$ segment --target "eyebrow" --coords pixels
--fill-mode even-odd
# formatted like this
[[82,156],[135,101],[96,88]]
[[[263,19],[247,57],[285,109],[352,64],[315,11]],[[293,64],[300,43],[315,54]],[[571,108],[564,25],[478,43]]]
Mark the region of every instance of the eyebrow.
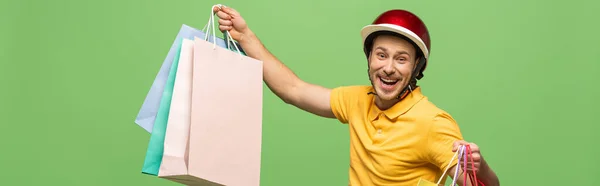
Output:
[[[410,56],[410,54],[406,51],[399,51],[395,53],[398,54],[405,54]],[[378,49],[385,51],[383,52],[385,52],[389,51],[385,48],[379,46],[375,48]]]

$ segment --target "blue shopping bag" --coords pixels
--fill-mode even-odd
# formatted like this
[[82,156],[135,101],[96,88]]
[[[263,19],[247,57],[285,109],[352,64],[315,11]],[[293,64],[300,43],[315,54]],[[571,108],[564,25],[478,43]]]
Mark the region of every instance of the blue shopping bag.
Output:
[[[135,120],[135,123],[151,134],[152,132],[160,104],[160,102],[166,82],[176,54],[177,54],[177,49],[181,44],[183,38],[194,39],[194,37],[205,38],[206,33],[184,24],[183,24],[164,61],[143,103]],[[216,40],[216,44],[221,47],[233,49],[229,44],[230,42],[217,37]],[[244,56],[245,54],[241,47],[237,47]],[[213,37],[208,37],[209,41],[214,42]],[[236,46],[240,46],[237,42]]]

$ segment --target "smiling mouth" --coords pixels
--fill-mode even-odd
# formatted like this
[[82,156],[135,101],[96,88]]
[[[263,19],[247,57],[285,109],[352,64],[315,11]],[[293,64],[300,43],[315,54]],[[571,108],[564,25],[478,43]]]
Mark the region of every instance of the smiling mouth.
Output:
[[399,80],[388,79],[382,78],[381,77],[379,78],[381,82],[385,85],[393,85],[397,84]]

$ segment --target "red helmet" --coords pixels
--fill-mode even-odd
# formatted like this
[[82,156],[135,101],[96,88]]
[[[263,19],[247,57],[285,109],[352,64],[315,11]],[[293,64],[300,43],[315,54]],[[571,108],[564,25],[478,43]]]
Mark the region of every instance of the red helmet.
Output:
[[428,61],[430,50],[430,38],[428,30],[426,26],[422,20],[414,14],[405,10],[390,10],[383,13],[376,18],[373,24],[365,26],[361,31],[361,35],[363,39],[363,44],[365,44],[365,52],[368,57],[371,47],[373,38],[368,36],[374,33],[384,31],[396,33],[405,37],[411,41],[424,56],[423,63],[418,66],[423,65],[417,78],[420,79]]

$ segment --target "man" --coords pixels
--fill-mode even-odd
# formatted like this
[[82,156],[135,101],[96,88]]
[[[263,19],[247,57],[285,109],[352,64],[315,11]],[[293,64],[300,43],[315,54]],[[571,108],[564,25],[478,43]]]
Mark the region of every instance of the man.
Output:
[[[475,177],[487,186],[499,185],[498,178],[481,155],[476,144],[464,142],[458,126],[449,114],[435,106],[421,93],[421,89],[415,82],[422,77],[429,56],[430,42],[427,29],[420,19],[412,13],[402,10],[390,10],[380,15],[373,24],[364,27],[361,33],[364,43],[364,49],[368,63],[368,74],[372,86],[348,86],[331,89],[308,83],[300,79],[296,75],[265,48],[237,11],[229,7],[219,7],[214,10],[219,18],[219,30],[228,31],[232,38],[238,41],[248,56],[263,61],[264,67],[263,78],[270,90],[284,101],[308,112],[327,118],[335,118],[344,123],[349,124],[351,150],[349,176],[349,185],[361,186],[366,185],[416,185],[425,182],[432,183],[455,173],[456,161],[450,162],[459,145],[469,145],[473,153],[472,157],[473,164],[468,164],[467,172],[476,172]],[[462,186],[465,171],[460,168],[457,182]],[[445,170],[449,171],[443,176]]]

